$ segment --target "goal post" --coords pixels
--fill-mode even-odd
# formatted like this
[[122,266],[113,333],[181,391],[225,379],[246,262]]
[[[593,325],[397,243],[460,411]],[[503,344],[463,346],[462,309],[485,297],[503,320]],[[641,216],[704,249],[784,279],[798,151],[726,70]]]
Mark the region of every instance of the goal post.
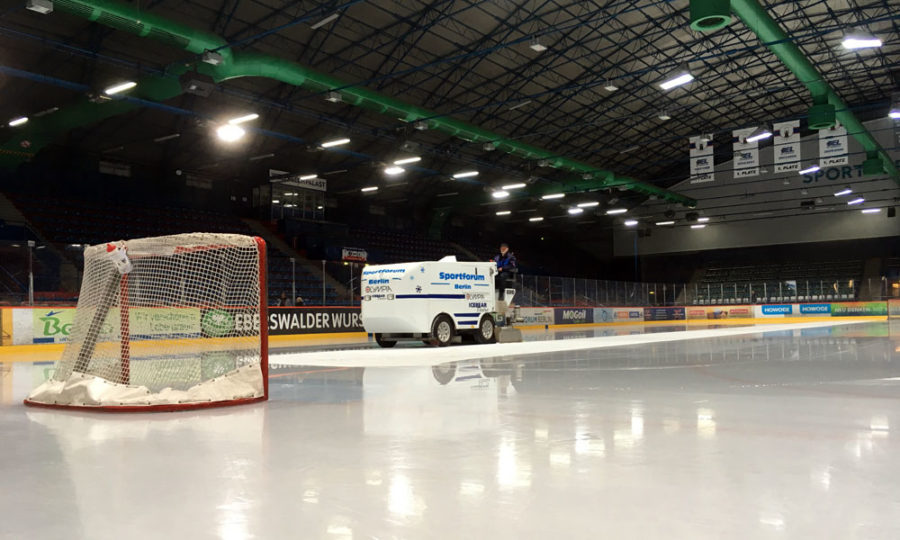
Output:
[[87,247],[81,289],[70,338],[50,377],[26,398],[25,405],[114,411],[168,411],[234,405],[265,400],[268,396],[268,353],[266,315],[266,246],[262,238],[238,235],[197,233],[129,240]]

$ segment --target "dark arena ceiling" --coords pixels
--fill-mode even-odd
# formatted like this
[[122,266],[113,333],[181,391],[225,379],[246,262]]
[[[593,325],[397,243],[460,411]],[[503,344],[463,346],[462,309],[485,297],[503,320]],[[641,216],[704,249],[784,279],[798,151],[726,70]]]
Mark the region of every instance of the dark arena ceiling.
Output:
[[[711,33],[691,30],[689,1],[346,0],[342,1],[198,0],[183,1],[57,0],[47,15],[26,8],[26,0],[2,0],[0,4],[0,110],[4,118],[31,117],[27,130],[2,129],[0,143],[6,160],[26,160],[50,144],[65,144],[91,156],[194,172],[216,180],[240,177],[265,181],[268,169],[326,174],[333,196],[355,196],[367,185],[390,187],[374,194],[383,204],[440,206],[456,196],[472,216],[492,214],[490,189],[512,183],[528,184],[507,202],[527,206],[548,192],[602,190],[601,196],[633,207],[650,196],[688,206],[692,201],[666,189],[688,176],[687,137],[706,132],[729,143],[731,129],[782,119],[804,118],[813,102],[810,92],[741,19]],[[900,79],[900,10],[896,1],[760,1],[762,6],[860,120],[883,116]],[[223,145],[212,133],[224,121],[252,112],[260,117],[245,124],[250,136],[235,145]],[[882,48],[857,52],[840,48],[843,36],[860,30],[882,38]],[[196,71],[211,76],[216,84],[207,97],[184,92],[179,80]],[[686,67],[696,79],[690,84],[663,92],[658,85],[668,74]],[[398,179],[384,176],[384,166],[411,154],[423,158]],[[123,81],[137,81],[137,88],[112,100],[96,98],[106,86]],[[348,137],[351,143],[327,152],[317,148],[322,141]],[[479,169],[479,177],[454,181],[454,172]],[[203,62],[203,50],[214,50],[221,64]]]

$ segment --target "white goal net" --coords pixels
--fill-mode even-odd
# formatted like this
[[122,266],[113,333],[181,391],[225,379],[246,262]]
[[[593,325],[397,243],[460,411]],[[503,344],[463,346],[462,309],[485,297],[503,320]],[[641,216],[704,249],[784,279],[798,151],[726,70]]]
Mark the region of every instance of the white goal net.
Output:
[[265,243],[259,238],[238,235],[198,233],[139,239],[93,246],[85,249],[84,275],[70,339],[50,378],[29,394],[25,404],[61,407],[86,407],[113,410],[172,410],[234,404],[267,399],[267,335],[265,323]]

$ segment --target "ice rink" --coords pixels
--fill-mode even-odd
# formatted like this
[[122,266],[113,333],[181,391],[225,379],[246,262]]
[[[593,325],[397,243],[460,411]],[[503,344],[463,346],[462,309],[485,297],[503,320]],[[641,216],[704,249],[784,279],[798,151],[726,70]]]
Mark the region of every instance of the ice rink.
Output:
[[0,538],[201,538],[750,538],[900,538],[900,459],[900,321],[721,327],[639,326],[526,331],[524,344],[432,348],[407,344],[383,351],[360,339],[350,344],[318,343],[302,348],[272,350],[269,403],[196,412],[118,415],[32,409],[20,404],[27,393],[45,378],[52,362],[8,361],[0,364],[0,431],[3,443]]

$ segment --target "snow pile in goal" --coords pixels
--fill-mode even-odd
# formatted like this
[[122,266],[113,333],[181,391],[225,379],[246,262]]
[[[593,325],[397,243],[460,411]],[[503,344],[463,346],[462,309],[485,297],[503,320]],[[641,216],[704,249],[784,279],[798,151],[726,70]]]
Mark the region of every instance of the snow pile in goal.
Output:
[[61,407],[85,407],[115,410],[171,410],[243,403],[267,398],[267,351],[265,322],[265,244],[261,239],[238,235],[216,234],[183,234],[96,245],[85,250],[84,277],[69,341],[50,378],[31,393],[25,404]]

